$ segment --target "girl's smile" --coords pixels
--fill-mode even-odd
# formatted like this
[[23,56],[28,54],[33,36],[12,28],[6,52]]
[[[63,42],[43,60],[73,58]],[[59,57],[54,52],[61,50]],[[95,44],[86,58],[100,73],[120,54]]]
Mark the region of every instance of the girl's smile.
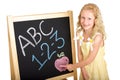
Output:
[[81,14],[81,18],[80,16],[81,22],[80,20],[81,25],[84,30],[89,30],[90,29],[91,30],[92,29],[94,25],[95,19],[93,12],[90,10],[83,10]]

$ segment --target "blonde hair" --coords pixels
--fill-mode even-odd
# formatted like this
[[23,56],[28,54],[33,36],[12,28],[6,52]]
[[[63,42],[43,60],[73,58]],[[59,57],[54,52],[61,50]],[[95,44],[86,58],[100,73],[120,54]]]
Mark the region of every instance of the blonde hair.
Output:
[[82,11],[85,10],[92,10],[93,13],[95,17],[95,23],[93,29],[92,35],[89,37],[93,37],[96,32],[98,32],[102,34],[104,39],[105,37],[106,39],[106,35],[103,23],[102,17],[99,9],[97,5],[92,3],[87,3],[89,4],[85,4],[82,8],[78,17],[77,28],[77,32],[81,32],[79,31],[83,30],[81,26],[80,20],[81,18],[80,19]]

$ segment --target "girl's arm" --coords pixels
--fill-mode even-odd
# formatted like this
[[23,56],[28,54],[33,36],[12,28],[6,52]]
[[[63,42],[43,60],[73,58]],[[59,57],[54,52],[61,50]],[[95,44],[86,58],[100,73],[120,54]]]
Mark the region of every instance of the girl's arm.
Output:
[[[78,62],[81,62],[83,59],[83,55],[81,49],[80,42],[81,41],[77,40],[77,45],[78,57]],[[86,67],[82,67],[81,69],[81,73],[84,79],[85,80],[87,80],[89,77],[87,72],[85,68]],[[77,36],[78,36],[78,35],[77,34]]]
[[94,39],[94,42],[92,46],[93,48],[93,50],[90,50],[90,51],[89,55],[87,59],[75,64],[71,64],[67,65],[67,69],[70,70],[71,70],[81,67],[81,68],[89,64],[94,60],[101,45],[103,45],[104,41],[103,40],[102,34],[97,34]]
[[77,44],[78,56],[78,62],[82,61],[83,60],[83,56],[81,51],[80,42],[81,41],[77,40]]

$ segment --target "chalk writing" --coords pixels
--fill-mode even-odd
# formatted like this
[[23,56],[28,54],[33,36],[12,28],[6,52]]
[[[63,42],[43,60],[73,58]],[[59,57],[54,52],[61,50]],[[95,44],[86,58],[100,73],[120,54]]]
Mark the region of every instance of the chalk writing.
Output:
[[43,63],[39,61],[35,55],[32,55],[32,62],[35,61],[40,65],[39,70],[44,66],[47,61],[47,59],[45,59]]
[[[35,28],[31,27],[27,30],[27,33],[31,36],[35,43],[36,46],[39,42],[40,42],[42,37],[41,34],[36,32]],[[37,41],[35,37],[37,36],[38,37],[39,35],[39,40]],[[33,35],[32,33],[33,30]],[[30,34],[30,32],[31,32],[31,33]]]
[[[37,54],[35,53],[32,54],[32,62],[36,62],[40,65],[39,66],[38,70],[41,70],[47,62],[49,60],[51,60],[52,56],[56,53],[58,52],[55,50],[62,49],[64,47],[65,43],[65,42],[64,38],[59,36],[58,34],[58,30],[54,30],[54,29],[52,26],[51,29],[48,33],[45,33],[42,29],[42,25],[44,22],[44,20],[42,20],[41,22],[40,20],[39,27],[39,31],[41,32],[37,32],[35,28],[33,27],[29,27],[26,32],[33,40],[35,42],[32,42],[28,39],[25,37],[21,35],[18,36],[19,41],[23,56],[26,56],[25,49],[26,48],[29,46],[31,46],[35,48],[38,44],[39,44],[39,48],[41,52],[40,53],[36,53],[38,54],[42,57],[43,56],[46,54],[46,58],[43,60],[41,62],[39,57],[33,54]],[[50,41],[54,40],[53,42],[48,44],[47,42],[43,41],[42,40],[43,37],[45,37],[50,40],[52,40]],[[56,43],[59,42],[56,47],[57,49],[52,48],[54,49],[51,48],[54,47],[55,42]],[[40,44],[38,43],[42,43]]]
[[[29,45],[32,45],[34,47],[36,46],[30,41],[28,39],[21,35],[18,36],[18,37],[21,49],[22,49],[23,56],[26,56],[24,49]],[[27,42],[25,45],[23,45],[22,40],[22,39]]]
[[[52,27],[50,32],[46,34],[46,33],[43,32],[41,28],[42,26],[41,26],[44,21],[42,20],[39,25],[39,29],[41,33],[38,32],[36,32],[36,29],[34,27],[31,27],[27,31],[28,34],[32,37],[33,40],[34,40],[34,43],[31,42],[30,40],[28,40],[28,39],[21,35],[18,36],[19,42],[20,43],[20,46],[23,54],[23,56],[26,56],[25,51],[24,50],[27,46],[32,45],[33,47],[35,47],[35,45],[37,45],[38,43],[40,43],[41,40],[42,40],[42,35],[44,35],[44,36],[49,36],[53,32],[53,28]],[[39,36],[39,40],[38,41],[36,40],[36,36],[38,37]],[[27,43],[24,45],[23,44],[25,40]],[[22,38],[24,40],[22,43]],[[41,33],[43,34],[41,35]],[[32,32],[34,32],[32,33]],[[35,43],[35,44],[34,44]]]
[[62,45],[57,47],[59,48],[58,49],[62,48],[64,46],[65,42],[63,38],[58,38],[58,31],[56,30],[54,34],[53,32],[53,34],[50,38],[50,39],[54,37],[55,35],[55,40],[56,42],[60,40],[62,41]]
[[[50,50],[50,46],[49,47],[48,43],[42,43],[40,49],[41,47],[42,52],[43,50],[43,46],[44,47],[47,47],[45,48],[44,49],[47,51],[42,53],[42,57],[44,53],[45,54],[46,53],[47,55],[47,59],[44,60],[43,63],[38,60],[35,56],[36,55],[32,56],[32,63],[35,59],[36,61],[39,65],[40,66],[39,70],[44,66],[47,61],[51,59],[51,57],[58,51],[54,50],[53,52],[49,52],[52,50]],[[65,43],[65,42],[63,38],[59,38],[57,37],[58,35],[58,31],[57,30],[50,36],[50,40],[51,39],[55,37],[55,42],[60,41],[61,41],[62,45],[60,47],[58,44],[57,48],[59,49],[63,47],[64,47]],[[52,46],[53,46],[53,42],[51,45]]]
[[41,27],[42,27],[42,23],[45,21],[42,20],[39,25],[39,28],[42,34],[42,35],[46,36],[50,36],[48,35],[52,34],[53,30],[53,27],[52,27],[50,32],[47,34],[44,33]]

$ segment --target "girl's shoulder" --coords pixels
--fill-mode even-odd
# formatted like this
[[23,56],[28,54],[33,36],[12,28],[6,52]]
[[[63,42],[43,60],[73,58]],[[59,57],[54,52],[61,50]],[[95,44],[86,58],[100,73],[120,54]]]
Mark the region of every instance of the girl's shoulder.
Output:
[[97,38],[102,38],[103,40],[103,36],[102,33],[98,32],[96,32],[93,36],[92,38],[93,40]]
[[101,44],[103,47],[104,43],[104,39],[102,34],[100,33],[96,33],[93,38],[93,43],[96,44]]
[[82,39],[83,37],[83,31],[78,31],[80,32],[76,32],[76,38],[78,39]]

